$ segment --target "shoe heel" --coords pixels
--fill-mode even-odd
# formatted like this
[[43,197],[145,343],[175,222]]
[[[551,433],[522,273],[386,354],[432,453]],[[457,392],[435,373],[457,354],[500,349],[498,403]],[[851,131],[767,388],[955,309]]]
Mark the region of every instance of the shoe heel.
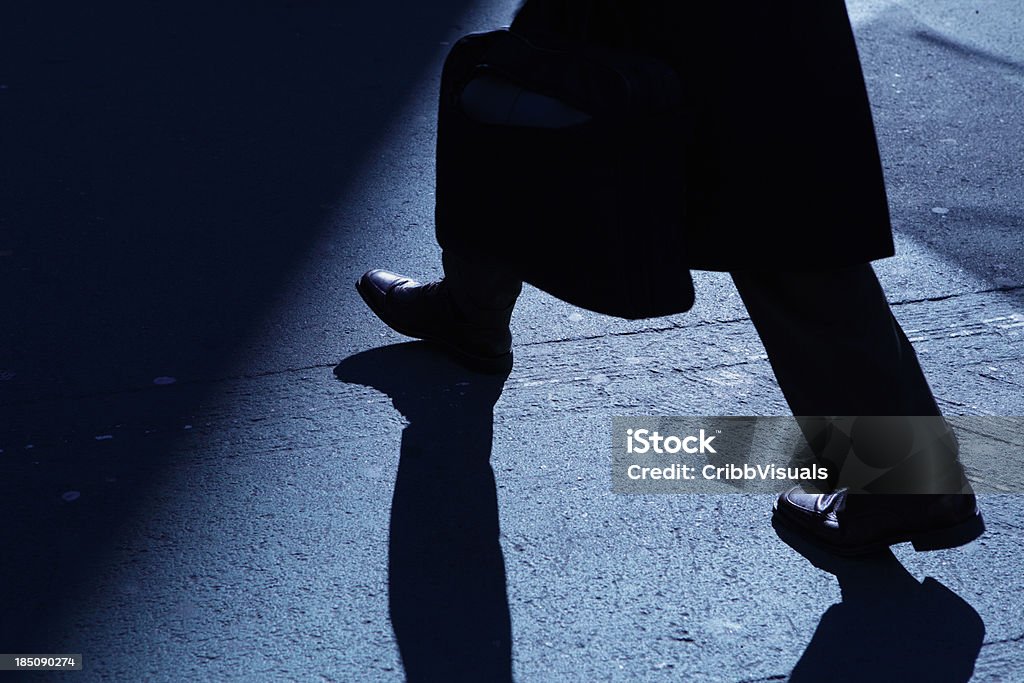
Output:
[[920,534],[911,539],[911,543],[916,551],[926,551],[952,548],[964,545],[976,539],[984,533],[985,527],[982,516],[978,514],[963,522],[950,528]]

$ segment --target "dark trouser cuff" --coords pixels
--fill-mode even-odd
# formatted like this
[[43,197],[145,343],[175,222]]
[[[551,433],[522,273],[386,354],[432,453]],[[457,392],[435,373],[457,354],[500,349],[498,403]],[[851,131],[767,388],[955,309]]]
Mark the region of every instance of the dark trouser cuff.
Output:
[[496,264],[471,259],[455,253],[450,249],[445,249],[442,254],[442,262],[446,281],[455,303],[465,315],[474,316],[479,312],[509,313],[522,290],[522,281],[518,279]]

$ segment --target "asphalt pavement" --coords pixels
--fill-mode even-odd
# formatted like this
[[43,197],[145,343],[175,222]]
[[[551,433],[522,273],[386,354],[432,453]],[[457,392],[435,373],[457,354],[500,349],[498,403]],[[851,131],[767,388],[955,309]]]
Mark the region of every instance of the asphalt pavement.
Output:
[[[137,681],[659,680],[692,681],[1024,681],[1024,534],[1019,495],[983,495],[987,534],[965,548],[921,554],[902,546],[869,560],[839,561],[775,533],[767,495],[613,495],[608,461],[611,418],[617,415],[787,415],[787,409],[748,317],[727,275],[696,272],[697,305],[685,315],[629,323],[573,308],[528,286],[514,312],[515,366],[506,382],[468,373],[423,343],[406,341],[371,316],[352,286],[362,271],[378,266],[428,279],[441,275],[432,222],[436,98],[442,59],[459,35],[509,23],[514,0],[332,3],[309,0],[271,0],[255,3],[9,3],[0,13],[0,479],[5,523],[0,534],[0,653],[81,653],[82,672],[37,674],[40,680]],[[914,343],[943,411],[950,415],[1022,415],[1024,388],[1024,23],[1017,0],[849,0],[884,163],[899,254],[875,265],[895,314]]]

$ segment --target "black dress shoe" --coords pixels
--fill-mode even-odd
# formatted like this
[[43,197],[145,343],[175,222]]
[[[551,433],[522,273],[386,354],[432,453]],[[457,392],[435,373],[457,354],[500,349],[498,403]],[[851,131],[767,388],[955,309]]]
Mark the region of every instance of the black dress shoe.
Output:
[[382,270],[370,270],[356,282],[356,289],[373,312],[391,328],[403,335],[435,343],[449,351],[466,366],[476,371],[495,374],[508,373],[512,367],[511,336],[509,325],[512,307],[496,310],[481,309],[467,312],[457,307],[445,280],[422,284],[404,276]]
[[836,554],[847,556],[865,555],[880,551],[894,544],[910,542],[917,551],[944,549],[961,546],[979,537],[986,530],[974,494],[850,494],[846,489],[824,494],[809,493],[797,486],[780,495],[774,505],[775,521],[800,534],[808,540]]

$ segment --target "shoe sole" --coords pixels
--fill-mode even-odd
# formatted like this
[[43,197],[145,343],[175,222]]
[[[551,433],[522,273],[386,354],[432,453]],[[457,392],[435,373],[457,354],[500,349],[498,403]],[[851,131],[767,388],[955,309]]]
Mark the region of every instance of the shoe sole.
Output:
[[425,341],[441,348],[457,359],[462,365],[474,371],[486,374],[507,374],[511,371],[513,364],[513,355],[511,351],[500,356],[480,356],[468,353],[444,339],[416,334],[404,329],[381,310],[377,308],[363,290],[360,279],[355,282],[355,288],[364,302],[377,317],[394,331],[408,337]]
[[901,543],[911,543],[915,550],[921,552],[954,548],[968,544],[982,535],[986,529],[981,512],[955,525],[941,529],[900,534],[896,534],[871,543],[857,546],[841,546],[815,536],[776,507],[773,511],[773,520],[784,525],[789,530],[796,533],[805,540],[834,554],[846,557],[853,557],[874,554]]

